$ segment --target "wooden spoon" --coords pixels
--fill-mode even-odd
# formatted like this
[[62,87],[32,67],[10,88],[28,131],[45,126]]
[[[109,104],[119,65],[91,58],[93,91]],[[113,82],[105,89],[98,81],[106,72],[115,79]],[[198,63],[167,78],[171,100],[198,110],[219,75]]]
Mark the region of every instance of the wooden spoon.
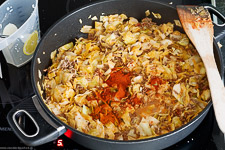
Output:
[[198,52],[202,59],[205,66],[209,84],[215,114],[218,125],[220,129],[224,134],[225,132],[225,90],[224,85],[222,81],[214,58],[213,47],[213,35],[214,33],[212,21],[209,12],[202,6],[190,6],[178,5],[177,8],[178,14],[182,25],[186,33],[196,48]]

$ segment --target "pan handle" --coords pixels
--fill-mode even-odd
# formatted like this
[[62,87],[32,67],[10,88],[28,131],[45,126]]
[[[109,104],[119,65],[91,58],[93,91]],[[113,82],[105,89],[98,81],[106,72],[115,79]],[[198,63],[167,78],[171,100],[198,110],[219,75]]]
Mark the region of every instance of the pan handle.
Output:
[[37,96],[32,96],[34,97],[25,100],[11,110],[10,111],[7,116],[7,119],[10,126],[14,132],[23,143],[29,146],[36,146],[40,145],[53,141],[66,132],[66,127],[61,124],[55,120],[54,120],[49,116],[47,114],[41,107],[37,99]]
[[222,24],[213,23],[214,25],[214,36],[217,43],[219,41],[225,37],[225,16],[215,7],[211,5],[207,4],[203,6],[205,7],[204,8],[208,9],[209,12],[219,18],[222,22]]

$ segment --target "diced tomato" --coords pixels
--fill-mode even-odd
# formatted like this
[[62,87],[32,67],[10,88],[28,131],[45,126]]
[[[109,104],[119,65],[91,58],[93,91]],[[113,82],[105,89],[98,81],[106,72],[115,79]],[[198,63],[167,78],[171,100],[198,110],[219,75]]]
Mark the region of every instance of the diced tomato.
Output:
[[153,77],[152,79],[151,77],[150,84],[154,86],[157,91],[159,86],[161,83],[162,85],[162,79],[158,77]]

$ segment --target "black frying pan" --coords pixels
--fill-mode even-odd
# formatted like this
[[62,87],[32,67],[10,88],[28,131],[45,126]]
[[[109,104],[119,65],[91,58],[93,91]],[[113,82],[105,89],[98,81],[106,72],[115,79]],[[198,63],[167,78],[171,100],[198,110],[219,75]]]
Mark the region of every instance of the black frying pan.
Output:
[[[10,111],[7,117],[9,123],[15,133],[21,140],[21,141],[30,146],[37,146],[56,139],[60,135],[64,134],[78,143],[90,149],[163,149],[180,141],[192,132],[202,121],[205,117],[212,104],[211,101],[207,106],[199,115],[187,124],[176,130],[167,134],[160,136],[141,140],[129,141],[123,141],[109,140],[91,136],[83,133],[65,124],[54,115],[49,110],[44,103],[42,97],[46,96],[41,94],[38,89],[38,83],[40,86],[42,82],[42,78],[39,78],[39,71],[42,75],[45,74],[43,70],[47,68],[51,65],[50,53],[59,47],[71,41],[74,41],[74,37],[87,37],[79,31],[83,25],[89,25],[93,23],[93,21],[87,17],[90,15],[99,17],[103,13],[107,14],[123,13],[141,20],[141,19],[145,17],[145,11],[150,9],[150,12],[156,12],[161,14],[162,19],[153,19],[154,22],[159,23],[174,22],[175,19],[178,20],[178,16],[175,8],[170,5],[146,0],[112,0],[110,1],[104,1],[92,4],[77,10],[64,17],[49,29],[40,42],[35,52],[32,64],[32,80],[34,89],[36,94],[33,98],[33,100],[27,100],[23,102],[15,108]],[[214,39],[214,53],[217,65],[223,79],[223,62],[221,54],[217,45],[217,39]],[[20,125],[21,117],[25,116],[30,120],[33,131],[27,130],[24,126]],[[217,30],[216,31],[217,38],[221,38],[225,35],[219,34],[224,32],[224,27],[215,26]],[[222,18],[225,23],[225,17],[211,7],[207,7],[221,18]],[[83,24],[80,24],[79,19],[82,19]],[[182,31],[182,29],[178,27],[175,29]]]

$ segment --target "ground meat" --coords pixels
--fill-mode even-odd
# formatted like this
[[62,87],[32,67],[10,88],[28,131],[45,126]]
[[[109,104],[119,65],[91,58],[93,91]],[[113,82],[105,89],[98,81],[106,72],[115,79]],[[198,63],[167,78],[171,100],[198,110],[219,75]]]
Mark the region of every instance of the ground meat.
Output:
[[143,20],[142,18],[141,26],[145,28],[151,28],[151,26],[155,24],[154,21],[153,23],[151,18],[144,18]]
[[109,68],[109,65],[108,64],[104,64],[104,67],[101,69],[106,72]]
[[84,87],[83,87],[79,84],[77,84],[76,90],[78,91],[76,92],[82,94],[86,92],[84,91],[86,91]]
[[121,57],[115,57],[113,61],[115,63],[116,63],[115,67],[119,67],[124,65]]

